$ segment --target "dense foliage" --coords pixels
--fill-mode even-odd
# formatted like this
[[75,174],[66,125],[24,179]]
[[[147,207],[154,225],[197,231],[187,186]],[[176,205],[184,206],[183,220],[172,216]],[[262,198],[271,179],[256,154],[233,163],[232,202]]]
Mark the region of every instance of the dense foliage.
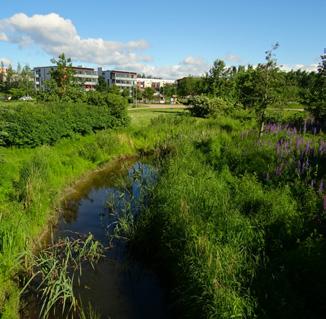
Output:
[[192,106],[188,109],[193,116],[202,117],[204,118],[217,116],[219,114],[226,114],[232,110],[233,109],[234,109],[230,104],[221,98],[219,97],[215,97],[211,98],[207,96],[203,95],[199,96],[196,96],[190,99],[189,102]]
[[7,146],[23,146],[34,147],[45,144],[53,144],[64,137],[70,137],[76,134],[85,135],[100,130],[122,126],[124,126],[128,123],[127,106],[126,100],[120,96],[113,95],[109,94],[104,96],[100,95],[98,96],[94,93],[89,99],[90,105],[73,103],[59,103],[35,104],[26,103],[14,105],[6,104],[0,108],[0,145]]
[[243,65],[227,67],[223,60],[216,60],[207,74],[202,77],[188,77],[178,80],[177,92],[181,101],[189,103],[188,99],[197,95],[205,95],[211,97],[219,97],[233,105],[247,109],[255,110],[261,123],[264,121],[265,111],[266,107],[286,108],[291,107],[294,103],[299,108],[306,108],[324,128],[326,124],[325,98],[326,84],[325,80],[326,56],[322,54],[320,63],[318,68],[318,72],[310,72],[299,70],[284,71],[277,64],[273,52],[279,46],[276,43],[270,50],[266,51],[265,63],[260,63],[255,67],[251,65],[245,66]]
[[[323,318],[326,283],[325,269],[326,263],[326,195],[324,185],[326,174],[326,143],[323,135],[303,135],[291,128],[278,127],[263,135],[259,141],[251,123],[220,117],[216,119],[196,122],[192,120],[163,123],[152,123],[156,125],[168,125],[175,130],[174,136],[164,148],[171,151],[163,160],[161,177],[153,193],[150,208],[146,210],[136,224],[132,242],[134,247],[161,271],[173,289],[173,305],[180,318]],[[223,128],[228,123],[227,132]]]
[[318,120],[326,127],[326,54],[321,56],[322,60],[318,68],[318,73],[314,77],[313,81],[310,84],[310,89],[306,94],[306,98],[308,105],[308,109],[314,116]]

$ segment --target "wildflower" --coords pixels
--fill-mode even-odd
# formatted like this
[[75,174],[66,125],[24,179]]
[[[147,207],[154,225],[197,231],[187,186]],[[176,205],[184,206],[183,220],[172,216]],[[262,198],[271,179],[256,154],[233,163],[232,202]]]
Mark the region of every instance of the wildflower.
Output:
[[318,192],[321,194],[322,194],[324,190],[324,186],[323,179],[321,179]]
[[317,127],[315,125],[313,128],[313,134],[316,135],[317,131]]

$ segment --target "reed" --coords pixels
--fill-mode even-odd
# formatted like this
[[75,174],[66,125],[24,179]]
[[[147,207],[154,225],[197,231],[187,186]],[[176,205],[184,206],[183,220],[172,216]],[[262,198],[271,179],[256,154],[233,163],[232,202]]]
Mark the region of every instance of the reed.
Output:
[[73,317],[79,314],[83,310],[75,292],[76,287],[80,281],[80,277],[82,274],[82,267],[86,262],[91,264],[93,268],[95,264],[101,257],[103,253],[103,248],[100,243],[94,240],[92,234],[83,239],[71,240],[68,238],[61,240],[43,250],[37,255],[30,254],[25,261],[27,265],[25,277],[29,279],[22,290],[21,294],[28,293],[32,291],[38,296],[41,302],[40,309],[40,318],[46,319],[51,315],[55,315],[60,311],[62,316]]

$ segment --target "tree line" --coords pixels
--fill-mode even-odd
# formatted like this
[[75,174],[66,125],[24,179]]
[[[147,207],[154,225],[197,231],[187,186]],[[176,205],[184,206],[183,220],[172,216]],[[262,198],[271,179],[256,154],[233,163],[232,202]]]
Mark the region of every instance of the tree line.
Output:
[[[294,105],[307,109],[318,121],[325,122],[326,112],[326,54],[321,55],[321,59],[317,72],[311,72],[300,70],[283,71],[277,63],[275,51],[279,46],[277,42],[271,49],[265,52],[265,61],[255,66],[251,65],[227,66],[223,60],[216,60],[210,70],[202,77],[189,76],[178,80],[176,84],[167,85],[159,89],[160,93],[167,98],[177,95],[184,102],[188,102],[189,98],[203,94],[209,98],[221,98],[228,106],[255,110],[263,123],[264,112],[267,107],[274,107]],[[85,93],[81,85],[74,76],[71,59],[62,54],[58,58],[50,61],[57,66],[51,73],[51,80],[47,81],[45,88],[35,92],[33,71],[27,66],[18,65],[17,70],[9,66],[6,73],[0,71],[0,92],[10,94],[14,99],[25,95],[35,96],[41,100],[60,100],[79,101],[84,99]],[[131,97],[129,90],[121,90],[117,87],[110,87],[100,75],[96,91],[102,93],[112,93],[124,96],[132,103],[134,99],[141,100],[151,100],[155,92],[151,87],[141,91],[138,87],[134,88]],[[1,69],[5,67],[2,62]]]
[[302,70],[283,71],[277,63],[274,52],[279,47],[276,43],[271,49],[265,52],[265,63],[260,63],[255,67],[252,65],[243,66],[245,65],[227,67],[223,60],[216,60],[208,73],[201,77],[186,77],[177,81],[177,92],[179,97],[191,98],[200,95],[204,95],[210,98],[218,97],[228,104],[232,107],[240,107],[244,109],[252,109],[257,111],[262,118],[264,114],[264,110],[268,107],[286,107],[291,105],[297,105],[297,107],[306,109],[314,116],[316,120],[325,121],[326,115],[326,54],[321,55],[321,59],[317,72],[310,72]]

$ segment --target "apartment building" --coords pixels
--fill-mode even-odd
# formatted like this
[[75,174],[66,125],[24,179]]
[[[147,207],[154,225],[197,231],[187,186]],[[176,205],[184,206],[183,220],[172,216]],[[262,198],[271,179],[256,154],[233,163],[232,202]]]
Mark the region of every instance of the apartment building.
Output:
[[137,73],[128,71],[108,70],[104,71],[103,72],[101,68],[98,68],[98,75],[104,77],[105,81],[109,86],[113,86],[114,85],[120,88],[121,90],[125,89],[129,89],[130,95],[132,95],[132,90],[136,85]]
[[137,78],[137,87],[140,89],[144,89],[148,87],[150,87],[157,91],[161,90],[159,89],[161,88],[168,84],[173,84],[176,82],[173,80],[164,79],[156,78]]
[[[93,68],[77,67],[72,67],[75,73],[74,76],[77,80],[77,81],[83,85],[86,91],[90,90],[94,90],[98,82],[98,77],[97,73]],[[44,67],[35,67],[34,70],[34,77],[35,89],[39,89],[44,87],[46,81],[51,79],[51,70],[57,68],[57,66],[48,66]]]

